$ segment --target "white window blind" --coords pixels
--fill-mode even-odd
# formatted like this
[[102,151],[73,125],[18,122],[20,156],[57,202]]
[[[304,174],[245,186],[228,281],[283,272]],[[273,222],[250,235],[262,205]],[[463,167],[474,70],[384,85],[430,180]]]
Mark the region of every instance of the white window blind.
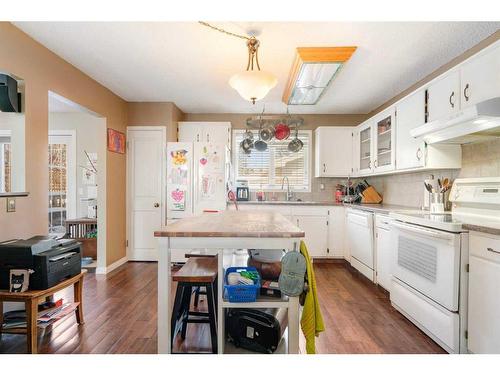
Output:
[[[301,151],[295,153],[288,151],[288,143],[294,138],[295,134],[293,131],[288,140],[282,141],[278,141],[274,139],[268,143],[268,149],[262,152],[252,149],[251,154],[245,154],[240,147],[240,143],[244,138],[244,131],[233,131],[233,142],[235,175],[236,179],[248,180],[250,189],[277,190],[281,190],[282,181],[284,177],[288,177],[290,184],[290,188],[295,191],[310,191],[310,155],[311,131],[299,131],[298,138],[302,141],[304,145]],[[257,130],[254,133],[254,140],[258,139]]]

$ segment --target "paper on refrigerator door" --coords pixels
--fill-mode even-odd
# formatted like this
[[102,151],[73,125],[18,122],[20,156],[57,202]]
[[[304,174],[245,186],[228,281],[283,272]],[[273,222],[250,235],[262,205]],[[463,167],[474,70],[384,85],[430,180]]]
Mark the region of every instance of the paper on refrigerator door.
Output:
[[189,159],[188,151],[181,146],[171,149],[168,158],[168,179],[167,184],[168,188],[167,193],[168,194],[167,201],[168,209],[174,211],[182,211],[186,210],[186,193],[188,189],[188,157]]

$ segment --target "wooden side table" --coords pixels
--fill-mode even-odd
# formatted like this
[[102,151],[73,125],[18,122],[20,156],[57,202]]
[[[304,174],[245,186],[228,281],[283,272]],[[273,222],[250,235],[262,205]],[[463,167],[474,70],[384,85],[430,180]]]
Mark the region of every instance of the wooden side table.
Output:
[[[78,305],[75,311],[77,323],[84,324],[83,313],[83,300],[82,296],[83,282],[83,276],[87,271],[83,269],[80,274],[64,281],[46,290],[31,290],[20,293],[13,293],[6,291],[0,291],[0,338],[2,333],[23,334],[27,334],[27,345],[28,353],[37,354],[37,330],[38,308],[39,303],[45,301],[48,297],[52,297],[55,293],[72,285],[74,286],[74,300]],[[3,317],[3,302],[24,302],[26,307],[27,319],[27,328],[10,328],[2,329]]]

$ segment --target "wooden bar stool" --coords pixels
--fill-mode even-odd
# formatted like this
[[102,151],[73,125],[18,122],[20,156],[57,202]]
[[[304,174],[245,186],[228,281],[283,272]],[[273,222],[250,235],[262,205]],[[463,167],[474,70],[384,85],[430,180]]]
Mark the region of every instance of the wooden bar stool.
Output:
[[[217,353],[217,282],[217,274],[218,262],[217,257],[190,257],[183,267],[173,275],[172,280],[178,282],[177,286],[171,321],[171,339],[173,347],[173,341],[178,332],[181,331],[181,338],[185,340],[188,323],[208,323],[210,328],[211,344],[213,353]],[[199,290],[200,286],[204,288],[206,292],[208,308],[208,312],[191,311],[190,309],[193,290]]]

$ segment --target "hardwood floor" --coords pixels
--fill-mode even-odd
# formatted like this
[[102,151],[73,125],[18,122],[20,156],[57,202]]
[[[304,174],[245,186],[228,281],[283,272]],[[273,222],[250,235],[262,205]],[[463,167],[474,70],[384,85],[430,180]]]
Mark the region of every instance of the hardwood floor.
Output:
[[[106,276],[87,274],[84,281],[84,314],[86,324],[77,327],[73,316],[39,336],[39,353],[156,353],[157,337],[157,296],[156,263],[130,262]],[[326,329],[316,340],[317,353],[445,353],[442,349],[392,307],[386,294],[354,271],[342,264],[328,263],[316,263],[315,267],[319,296]],[[182,352],[195,350],[210,351],[208,325],[197,325],[193,328],[189,327],[186,340],[182,342],[178,338],[173,348]],[[0,353],[24,353],[26,349],[26,336],[3,334],[0,341]],[[71,293],[68,289],[62,296],[70,298]]]

